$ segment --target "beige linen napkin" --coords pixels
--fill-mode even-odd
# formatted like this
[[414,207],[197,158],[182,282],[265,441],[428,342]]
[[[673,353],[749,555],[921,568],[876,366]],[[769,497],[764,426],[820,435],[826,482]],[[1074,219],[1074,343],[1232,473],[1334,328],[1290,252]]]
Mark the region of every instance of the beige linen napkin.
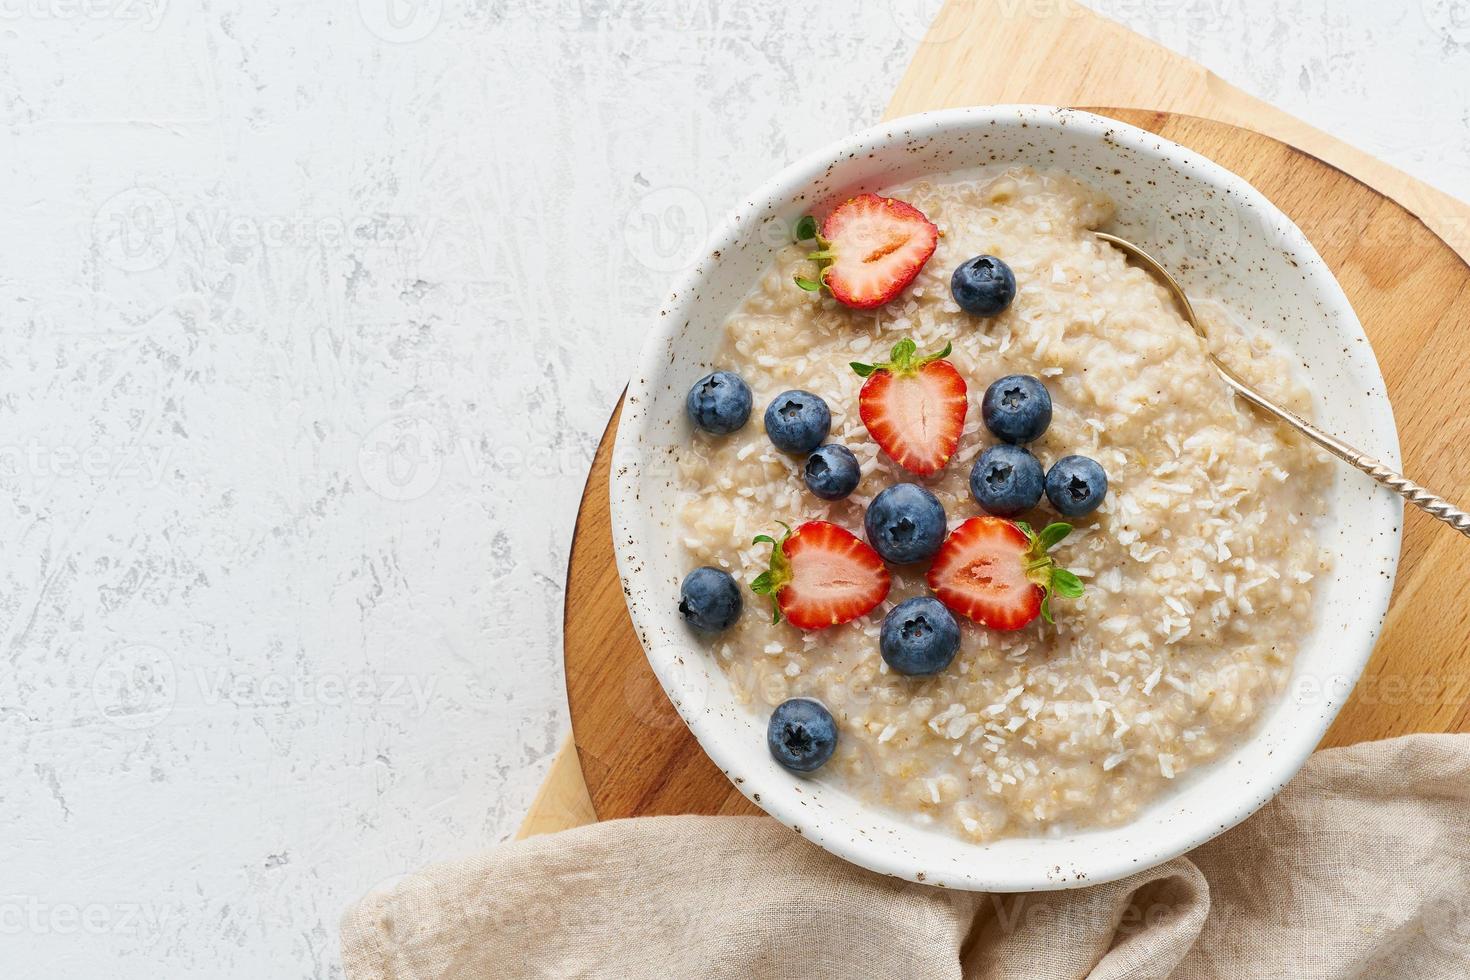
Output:
[[1073,891],[1023,895],[957,893],[887,878],[844,864],[768,818],[672,817],[614,821],[516,843],[468,860],[429,868],[361,901],[343,920],[343,957],[351,980],[470,980],[474,978],[879,978],[1413,978],[1470,978],[1470,735],[1419,735],[1318,753],[1277,799],[1239,827],[1181,858],[1121,881]]

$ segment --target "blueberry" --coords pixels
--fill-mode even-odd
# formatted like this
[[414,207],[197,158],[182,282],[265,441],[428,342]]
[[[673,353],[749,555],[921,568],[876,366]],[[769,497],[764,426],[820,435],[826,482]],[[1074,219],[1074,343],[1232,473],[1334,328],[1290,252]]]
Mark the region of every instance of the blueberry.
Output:
[[1006,442],[1016,444],[1031,442],[1040,437],[1046,430],[1052,418],[1052,402],[1048,391],[1041,381],[1029,375],[1012,375],[1001,378],[988,387],[981,403],[982,419],[989,430],[998,438]]
[[1042,465],[1030,452],[1019,446],[1001,444],[987,448],[977,459],[970,473],[970,490],[977,503],[989,514],[1004,517],[1012,517],[1034,507],[1039,501],[1043,491],[1044,479]]
[[995,316],[1006,310],[1012,302],[1016,293],[1016,280],[1010,267],[999,258],[988,255],[980,255],[967,260],[955,269],[951,281],[951,292],[955,301],[965,312],[979,316]]
[[935,495],[917,484],[900,483],[881,491],[868,506],[864,521],[867,540],[885,561],[895,564],[908,564],[929,558],[938,550],[946,534],[946,518],[943,506]]
[[836,444],[828,444],[819,447],[808,456],[803,472],[806,484],[813,494],[825,500],[840,500],[850,495],[857,486],[861,477],[860,467],[854,454],[844,446]]
[[695,426],[709,433],[720,435],[731,433],[744,426],[749,417],[752,405],[752,394],[747,384],[733,372],[719,371],[704,376],[692,386],[686,398],[686,412]]
[[830,431],[831,418],[829,409],[821,397],[803,390],[790,390],[778,395],[765,410],[764,421],[767,434],[773,444],[782,451],[795,454],[809,453],[822,443]]
[[1068,517],[1077,517],[1090,513],[1101,504],[1107,493],[1108,481],[1105,471],[1099,463],[1085,456],[1070,455],[1056,461],[1046,475],[1045,486],[1047,497],[1059,513]]
[[681,585],[681,598],[678,608],[688,624],[698,631],[710,633],[724,631],[736,622],[742,610],[742,598],[739,586],[728,573],[710,566],[702,566],[688,574]]
[[907,599],[891,610],[884,619],[880,635],[880,648],[883,659],[893,670],[906,675],[931,675],[943,670],[951,663],[961,643],[959,626],[950,611],[937,599],[930,595]]
[[792,698],[777,706],[770,718],[767,735],[768,747],[773,758],[788,770],[805,773],[818,769],[829,760],[835,750],[838,734],[834,718],[822,702],[809,698]]

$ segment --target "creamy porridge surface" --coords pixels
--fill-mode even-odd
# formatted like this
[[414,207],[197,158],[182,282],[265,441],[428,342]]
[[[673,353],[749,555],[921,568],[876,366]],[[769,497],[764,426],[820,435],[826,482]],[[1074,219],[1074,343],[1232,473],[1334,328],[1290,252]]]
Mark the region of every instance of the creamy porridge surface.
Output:
[[[1316,531],[1329,475],[1326,459],[1282,426],[1266,424],[1228,393],[1161,287],[1087,232],[1110,218],[1112,202],[1066,175],[1015,170],[989,180],[918,182],[884,192],[915,204],[942,230],[937,250],[911,288],[886,307],[860,312],[794,288],[792,275],[812,273],[803,246],[786,248],[732,317],[715,366],[741,373],[754,392],[756,409],[746,427],[725,438],[696,434],[679,459],[684,543],[694,564],[715,564],[746,583],[766,567],[769,548],[752,546],[752,536],[809,519],[830,520],[862,536],[864,506],[882,489],[897,482],[924,482],[944,503],[950,528],[981,512],[967,490],[971,463],[993,440],[980,421],[979,400],[989,382],[1013,372],[1040,376],[1054,399],[1053,423],[1031,449],[1045,466],[1070,453],[1086,454],[1106,467],[1111,489],[1101,509],[1081,519],[1056,555],[1087,583],[1083,599],[1057,601],[1055,627],[1039,620],[1014,633],[995,632],[962,618],[961,650],[947,670],[928,678],[892,673],[878,653],[882,615],[905,598],[925,594],[924,565],[892,568],[894,590],[877,610],[850,623],[811,633],[772,622],[767,604],[749,593],[739,623],[707,644],[739,696],[763,716],[788,697],[815,696],[830,708],[841,729],[837,752],[822,774],[860,796],[977,841],[1123,823],[1188,771],[1219,756],[1245,737],[1287,680],[1298,638],[1311,628],[1314,581],[1326,568]],[[941,473],[921,481],[881,454],[857,416],[858,378],[847,364],[880,361],[906,336],[927,352],[953,342],[952,361],[968,383],[970,406],[959,450]],[[832,437],[857,454],[864,476],[851,498],[829,504],[805,490],[800,459],[777,451],[762,432],[761,411],[776,394],[799,387],[823,396],[832,410]],[[1223,357],[1266,394],[1308,416],[1312,402],[1287,353],[1262,334],[1247,335],[1228,309],[1206,299],[1196,305]],[[1013,268],[1020,288],[1011,309],[991,320],[967,316],[951,299],[947,280],[957,264],[981,252],[999,256]],[[1027,519],[1038,526],[1056,518],[1044,501]]]

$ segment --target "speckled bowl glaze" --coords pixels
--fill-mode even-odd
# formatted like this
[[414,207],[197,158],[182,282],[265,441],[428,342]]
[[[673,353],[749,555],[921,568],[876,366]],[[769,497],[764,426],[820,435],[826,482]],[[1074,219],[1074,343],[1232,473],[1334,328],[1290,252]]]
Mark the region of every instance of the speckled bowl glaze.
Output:
[[883,188],[924,175],[939,177],[1000,163],[1067,170],[1111,195],[1119,205],[1113,231],[1150,249],[1177,273],[1192,294],[1214,294],[1290,345],[1304,364],[1323,425],[1398,468],[1396,428],[1380,371],[1359,322],[1330,270],[1295,225],[1247,183],[1208,159],[1146,131],[1089,113],[1052,107],[994,106],[926,113],[887,122],[831,145],[783,169],[726,219],[674,290],[648,339],[626,397],[614,453],[611,501],[616,554],[633,622],[658,678],[705,750],[742,792],[773,816],[832,853],[877,872],[939,886],[975,890],[1022,891],[1069,888],[1112,880],[1170,859],[1235,825],[1265,803],[1299,770],[1333,719],[1367,661],[1387,608],[1399,551],[1400,500],[1346,466],[1338,467],[1323,535],[1336,567],[1319,589],[1316,627],[1302,645],[1287,692],[1265,714],[1254,736],[1223,759],[1183,778],[1176,790],[1121,827],[979,845],[909,823],[903,815],[860,802],[829,777],[797,778],[775,765],[765,749],[766,714],[736,703],[720,668],[677,613],[678,587],[688,563],[679,546],[673,453],[692,435],[683,402],[692,382],[712,368],[723,325],[802,213],[823,211],[850,194]]

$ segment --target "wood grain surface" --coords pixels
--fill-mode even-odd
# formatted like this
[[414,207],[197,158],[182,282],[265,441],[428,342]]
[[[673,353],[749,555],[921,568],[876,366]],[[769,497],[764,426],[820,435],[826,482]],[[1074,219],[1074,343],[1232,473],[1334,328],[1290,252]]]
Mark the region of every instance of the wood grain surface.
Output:
[[[1273,139],[1219,122],[1164,113],[1109,109],[1099,110],[1202,152],[1249,180],[1302,226],[1337,275],[1374,344],[1398,415],[1406,469],[1432,486],[1463,497],[1470,484],[1470,454],[1460,450],[1470,432],[1470,418],[1444,393],[1470,390],[1470,365],[1456,350],[1470,334],[1470,267],[1406,209],[1340,171]],[[607,478],[615,418],[599,449],[576,528],[567,591],[565,627],[567,684],[575,741],[592,805],[601,818],[656,814],[756,812],[704,755],[663,694],[632,631],[615,569],[607,505]],[[1323,744],[1336,745],[1418,731],[1457,731],[1467,729],[1466,681],[1470,678],[1470,583],[1462,574],[1470,552],[1466,539],[1416,513],[1408,519],[1394,605],[1369,670]]]
[[887,107],[887,117],[952,106],[1015,102],[1075,106],[1105,106],[1168,111],[1228,122],[1284,141],[1354,176],[1404,205],[1470,261],[1470,206],[1240,90],[1194,62],[1068,0],[1021,2],[1014,0],[947,0],[929,29]]
[[[1463,256],[1470,257],[1470,207],[1236,89],[1201,66],[1067,0],[1038,5],[981,0],[947,0],[891,99],[886,117],[955,105],[1020,102],[1160,109],[1233,123],[1295,145],[1406,206]],[[606,524],[606,464],[614,416],[587,486],[568,572],[566,645],[574,730],[589,744],[581,754],[569,743],[558,753],[519,835],[561,830],[605,817],[654,812],[750,812],[742,796],[730,793],[683,729],[641,658],[620,657],[636,649],[622,608]],[[1318,244],[1340,276],[1375,284],[1373,302],[1348,289],[1388,376],[1409,471],[1464,503],[1470,496],[1462,446],[1467,416],[1443,392],[1458,392],[1454,367],[1468,334],[1451,308],[1468,304],[1464,265],[1405,211],[1359,187],[1340,198],[1332,183],[1305,194],[1314,213],[1370,202],[1358,223],[1374,247]],[[1465,652],[1470,605],[1457,577],[1467,558],[1464,542],[1413,515],[1409,520],[1393,609],[1368,673],[1325,741],[1332,745],[1417,730],[1465,730],[1470,668]],[[581,712],[601,684],[615,684],[624,736],[668,744],[675,765],[664,772],[654,746],[643,746],[632,759],[608,752],[589,732],[598,723]],[[628,769],[657,777],[615,789]],[[589,656],[606,660],[589,673],[581,666]],[[1425,362],[1438,369],[1418,379],[1412,373]]]

